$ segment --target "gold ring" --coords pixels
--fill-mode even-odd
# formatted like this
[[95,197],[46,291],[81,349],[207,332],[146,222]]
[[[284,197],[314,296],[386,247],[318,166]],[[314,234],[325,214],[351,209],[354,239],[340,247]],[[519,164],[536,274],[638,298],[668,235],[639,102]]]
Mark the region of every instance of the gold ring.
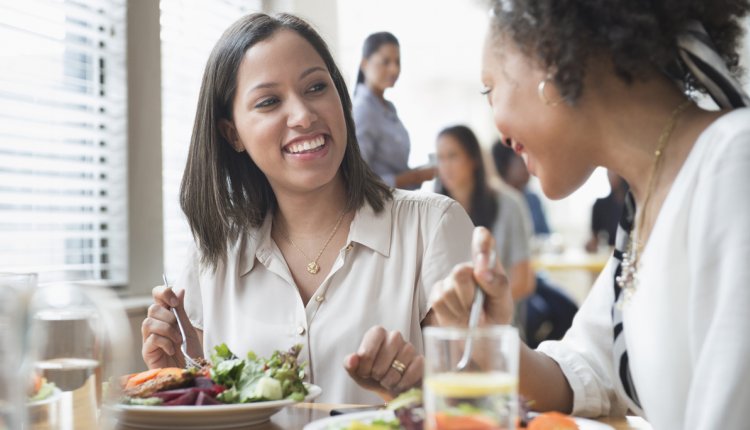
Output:
[[399,374],[403,374],[405,371],[407,366],[403,363],[400,361],[396,359],[395,358],[391,364],[391,368],[392,368],[398,372]]

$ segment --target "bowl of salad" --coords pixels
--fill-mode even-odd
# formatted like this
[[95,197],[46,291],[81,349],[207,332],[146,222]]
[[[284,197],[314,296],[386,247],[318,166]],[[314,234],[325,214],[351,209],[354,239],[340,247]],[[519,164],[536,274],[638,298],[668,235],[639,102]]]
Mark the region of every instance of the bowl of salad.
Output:
[[302,347],[298,344],[287,351],[276,351],[268,358],[259,357],[250,351],[245,358],[237,356],[223,343],[215,348],[209,360],[204,360],[200,369],[167,368],[150,370],[122,377],[112,385],[116,385],[116,402],[106,407],[121,424],[135,428],[206,428],[219,429],[243,427],[268,421],[270,417],[284,407],[303,401],[309,401],[320,395],[321,388],[304,382],[304,364],[299,364],[297,359]]

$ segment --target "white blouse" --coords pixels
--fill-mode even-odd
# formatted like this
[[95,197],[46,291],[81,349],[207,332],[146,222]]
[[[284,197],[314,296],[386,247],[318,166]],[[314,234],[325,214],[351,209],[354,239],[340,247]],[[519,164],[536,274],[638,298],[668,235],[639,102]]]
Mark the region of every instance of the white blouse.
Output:
[[[646,417],[656,429],[746,429],[750,420],[750,286],[750,109],[739,109],[720,117],[701,134],[675,180],[662,208],[641,259],[638,288],[623,309],[623,320],[632,377]],[[572,327],[562,341],[543,343],[538,349],[558,362],[574,392],[574,414],[588,416],[624,414],[627,408],[614,366],[612,317],[614,260],[610,260],[575,319]]]
[[185,306],[192,323],[204,333],[204,353],[208,355],[216,344],[225,343],[239,356],[251,350],[266,358],[275,349],[285,350],[298,342],[304,345],[301,359],[308,362],[307,370],[309,381],[324,388],[320,400],[324,402],[369,404],[381,401],[376,395],[359,387],[348,375],[343,366],[345,356],[356,352],[366,331],[376,324],[391,330],[397,330],[422,353],[423,347],[420,323],[428,312],[428,300],[432,286],[447,276],[456,264],[471,260],[470,244],[473,226],[468,216],[459,204],[443,196],[395,190],[393,199],[377,215],[367,203],[357,212],[351,225],[347,245],[341,249],[330,273],[321,278],[321,285],[305,307],[283,256],[270,235],[272,218],[268,216],[263,226],[243,236],[229,247],[227,261],[214,272],[200,268],[198,253],[193,251],[186,269],[175,287],[186,289]]

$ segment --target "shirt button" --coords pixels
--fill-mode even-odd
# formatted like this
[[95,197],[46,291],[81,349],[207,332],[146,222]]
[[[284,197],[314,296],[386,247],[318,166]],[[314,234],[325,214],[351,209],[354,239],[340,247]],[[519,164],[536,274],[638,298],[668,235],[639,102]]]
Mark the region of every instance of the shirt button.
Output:
[[315,297],[315,301],[319,303],[323,301],[324,300],[324,296],[323,295],[319,295]]
[[345,249],[347,252],[352,250],[354,245],[351,243],[347,245]]
[[300,325],[300,326],[297,327],[297,334],[301,336],[302,335],[304,335],[306,331],[305,327]]

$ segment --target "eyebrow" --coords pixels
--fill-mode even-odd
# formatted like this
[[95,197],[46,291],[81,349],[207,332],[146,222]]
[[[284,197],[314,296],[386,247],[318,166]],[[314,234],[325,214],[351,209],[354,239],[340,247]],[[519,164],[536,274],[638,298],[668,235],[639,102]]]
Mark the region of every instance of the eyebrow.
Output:
[[[327,71],[322,67],[318,66],[314,66],[309,68],[302,72],[298,79],[301,80],[313,73],[319,71]],[[271,88],[279,86],[279,84],[275,82],[267,82],[265,83],[261,83],[251,88],[247,93],[260,89]]]

